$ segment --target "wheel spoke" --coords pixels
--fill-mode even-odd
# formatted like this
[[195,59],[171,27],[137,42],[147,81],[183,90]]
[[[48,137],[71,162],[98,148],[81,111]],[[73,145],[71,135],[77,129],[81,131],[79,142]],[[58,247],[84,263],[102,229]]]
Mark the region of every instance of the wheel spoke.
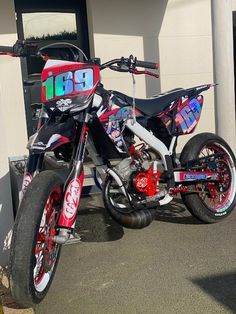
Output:
[[[200,192],[199,195],[203,202],[210,210],[214,211],[220,211],[221,208],[224,208],[224,205],[227,200],[228,195],[231,182],[231,178],[230,163],[227,155],[221,159],[217,161],[216,166],[217,166],[216,171],[220,177],[221,182],[212,183],[208,183],[208,188],[203,184],[197,184],[196,188],[197,190],[199,185]],[[220,147],[219,147],[215,143],[204,147],[199,153],[199,157],[203,156],[205,157],[209,156],[213,156],[218,153],[224,153],[224,150]],[[202,171],[213,171],[212,168],[207,168]],[[206,187],[209,192],[206,192]]]
[[45,288],[50,279],[50,273],[53,268],[56,261],[59,247],[52,239],[56,233],[55,227],[56,225],[56,218],[57,206],[59,199],[57,194],[54,190],[50,195],[46,203],[42,217],[39,230],[35,252],[36,264],[34,270],[34,283],[36,290],[41,291]]

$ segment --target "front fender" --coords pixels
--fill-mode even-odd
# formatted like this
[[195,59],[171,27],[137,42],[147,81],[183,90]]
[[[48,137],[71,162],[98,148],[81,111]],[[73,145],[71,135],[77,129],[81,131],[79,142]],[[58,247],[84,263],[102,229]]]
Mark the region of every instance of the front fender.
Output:
[[28,142],[27,147],[32,153],[44,153],[50,151],[52,151],[63,144],[68,143],[72,141],[76,132],[75,122],[73,118],[69,118],[66,122],[60,123],[50,122],[50,121],[43,125],[35,134],[30,137]]

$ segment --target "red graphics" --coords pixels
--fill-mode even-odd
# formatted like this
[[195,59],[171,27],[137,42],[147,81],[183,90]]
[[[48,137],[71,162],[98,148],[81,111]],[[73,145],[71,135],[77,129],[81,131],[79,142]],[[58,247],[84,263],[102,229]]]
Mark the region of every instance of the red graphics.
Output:
[[57,100],[63,98],[79,96],[81,97],[90,95],[90,94],[94,93],[96,87],[99,81],[99,67],[95,65],[89,65],[85,63],[80,63],[64,61],[56,60],[48,60],[42,72],[41,78],[42,82],[42,102],[49,102]]
[[63,208],[58,222],[59,226],[67,227],[68,228],[72,227],[73,223],[74,223],[77,211],[79,204],[80,197],[83,185],[84,176],[84,172],[83,170],[79,178],[75,178],[71,180],[67,187],[64,198]]

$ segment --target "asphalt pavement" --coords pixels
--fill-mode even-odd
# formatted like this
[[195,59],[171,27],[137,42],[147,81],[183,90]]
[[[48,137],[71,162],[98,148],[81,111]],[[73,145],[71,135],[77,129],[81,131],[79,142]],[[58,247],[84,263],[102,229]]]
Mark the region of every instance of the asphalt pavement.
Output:
[[199,314],[236,313],[236,210],[227,218],[219,223],[209,225],[201,223],[191,216],[179,200],[159,210],[156,220],[147,228],[140,230],[132,230],[123,228],[114,222],[105,212],[100,196],[83,197],[77,227],[77,231],[82,239],[78,243],[64,246],[62,252],[56,275],[47,297],[35,309],[36,314],[82,314],[155,313],[166,314],[179,313],[190,314],[194,313]]

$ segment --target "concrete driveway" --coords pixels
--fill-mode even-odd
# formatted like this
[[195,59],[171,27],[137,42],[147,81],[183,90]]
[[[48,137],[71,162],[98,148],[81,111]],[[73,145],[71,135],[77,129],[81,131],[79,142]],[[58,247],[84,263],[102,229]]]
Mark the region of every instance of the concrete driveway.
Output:
[[230,217],[219,223],[211,225],[201,224],[186,211],[181,202],[177,200],[172,206],[165,207],[165,211],[160,210],[156,220],[148,227],[142,230],[135,230],[123,229],[105,214],[100,196],[84,197],[78,221],[78,228],[81,238],[81,243],[64,246],[55,279],[46,298],[35,310],[36,314],[108,313],[158,313],[162,314],[179,313],[208,313],[236,313],[236,210]]

